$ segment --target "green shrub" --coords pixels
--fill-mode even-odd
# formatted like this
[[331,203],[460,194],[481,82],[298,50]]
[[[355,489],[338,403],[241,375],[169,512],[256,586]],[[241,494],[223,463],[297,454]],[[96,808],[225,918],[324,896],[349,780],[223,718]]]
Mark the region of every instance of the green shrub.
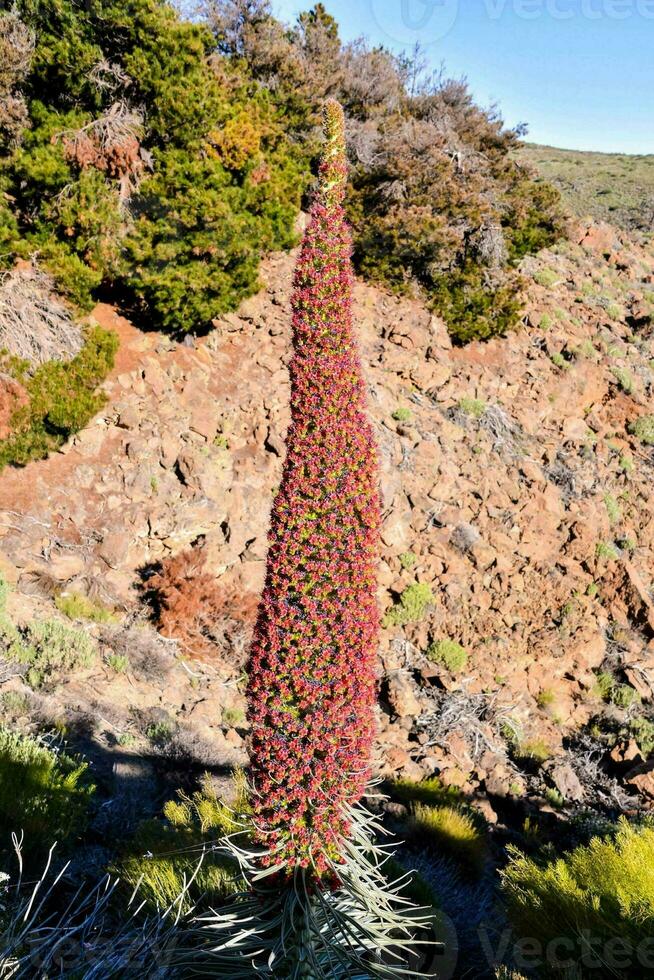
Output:
[[607,671],[600,671],[596,674],[595,693],[604,700],[621,708],[626,709],[641,701],[640,695],[634,688],[627,684],[619,683],[613,674]]
[[4,631],[2,641],[7,657],[29,667],[26,677],[31,686],[38,687],[59,673],[69,673],[75,670],[88,668],[93,664],[96,654],[96,647],[93,638],[83,630],[69,627],[57,620],[36,620],[19,629],[13,627]]
[[82,313],[89,313],[95,306],[94,293],[102,283],[102,276],[100,272],[89,267],[81,257],[70,251],[69,246],[47,238],[45,230],[38,245],[40,259],[51,274],[58,291],[63,295]]
[[406,588],[400,596],[399,601],[392,609],[387,612],[384,618],[383,625],[388,626],[404,625],[422,620],[427,608],[433,601],[434,597],[431,587],[425,583],[414,583]]
[[563,370],[569,368],[569,363],[560,352],[556,352],[551,355],[550,359],[553,364],[557,367]]
[[620,507],[615,497],[611,494],[608,493],[604,495],[604,502],[609,520],[612,523],[616,523],[622,520],[622,515]]
[[431,777],[418,782],[406,779],[395,779],[389,785],[389,791],[392,798],[408,806],[418,802],[430,806],[451,805],[460,803],[463,795],[456,787],[446,786],[436,777]]
[[106,659],[107,665],[117,673],[125,673],[129,670],[130,664],[129,658],[123,654],[112,653],[108,655]]
[[583,358],[591,360],[595,360],[597,356],[597,351],[593,344],[590,340],[584,340],[574,351],[575,358],[579,359]]
[[413,414],[410,409],[403,407],[398,407],[392,414],[392,418],[396,421],[403,422],[407,422],[411,420],[413,416]]
[[[537,941],[545,948],[548,943],[566,941],[565,960],[580,963],[590,957],[599,965],[612,948],[617,954],[610,970],[612,976],[624,978],[645,978],[651,976],[651,968],[635,955],[640,943],[651,943],[654,914],[654,830],[647,827],[635,828],[622,818],[614,838],[596,839],[558,858],[531,859],[510,846],[510,862],[501,874],[508,914],[518,940],[524,936]],[[553,966],[544,973],[549,976],[564,975]],[[588,949],[588,936],[593,938],[593,949]],[[599,975],[605,975],[600,965]],[[589,976],[597,971],[589,969]]]
[[545,789],[545,798],[552,807],[557,810],[563,809],[565,805],[565,799],[558,789],[552,787]]
[[196,871],[199,857],[206,846],[207,852],[192,889],[184,904],[186,909],[200,899],[207,904],[218,902],[239,890],[240,884],[237,865],[233,858],[220,855],[211,846],[225,836],[248,829],[242,823],[236,822],[235,813],[244,814],[247,810],[243,778],[237,775],[238,796],[233,809],[226,806],[219,798],[208,777],[204,779],[200,790],[190,795],[178,791],[178,800],[171,800],[164,807],[164,820],[150,820],[142,824],[116,870],[129,885],[135,886],[140,882],[139,893],[151,909],[167,908],[182,893],[185,883]]
[[[115,869],[123,881],[133,887],[139,886],[139,897],[151,911],[164,910],[177,900],[196,871],[202,850],[202,836],[190,830],[172,828],[155,819],[141,825],[132,843],[133,853],[120,861]],[[188,911],[201,898],[208,902],[219,902],[239,890],[238,867],[234,859],[212,853],[206,856],[194,881],[192,889],[182,902],[184,911]]]
[[464,647],[452,640],[448,639],[444,639],[435,642],[430,645],[426,652],[430,660],[443,665],[453,674],[457,673],[465,668],[467,664],[468,654]]
[[539,693],[536,699],[538,706],[543,709],[552,706],[556,700],[556,696],[554,691],[550,689],[542,689]]
[[192,827],[197,825],[203,834],[211,832],[215,835],[229,835],[241,828],[240,822],[249,811],[247,783],[244,773],[238,770],[233,779],[233,787],[235,794],[234,806],[228,806],[219,796],[209,777],[205,777],[199,790],[190,795],[178,790],[178,799],[168,802],[164,807],[164,816],[175,827]]
[[641,698],[637,691],[628,684],[617,684],[614,689],[611,696],[611,700],[616,706],[626,710],[636,704],[640,704]]
[[[159,171],[144,183],[134,204],[137,218],[125,245],[125,283],[142,305],[144,313],[152,311],[160,328],[175,333],[203,329],[222,313],[235,308],[242,299],[253,294],[259,286],[257,273],[261,251],[256,239],[259,222],[246,211],[242,189],[234,186],[229,175],[215,158],[190,159],[187,152],[170,150],[159,157]],[[152,212],[161,216],[155,223],[151,219]]]
[[631,374],[627,369],[615,367],[611,369],[611,371],[621,389],[627,394],[631,394],[633,390],[633,378]]
[[501,283],[494,287],[488,285],[483,268],[466,265],[462,270],[454,270],[436,280],[433,284],[430,293],[432,307],[438,311],[447,324],[450,335],[455,341],[462,344],[475,340],[485,340],[495,336],[503,336],[517,327],[520,320],[522,280],[510,270],[504,273]]
[[654,445],[654,415],[641,416],[641,417],[628,425],[628,431],[634,435],[645,445]]
[[243,724],[245,721],[245,714],[242,708],[235,707],[228,707],[223,710],[222,715],[222,723],[229,727],[236,727]]
[[596,695],[604,700],[609,701],[612,692],[616,683],[614,676],[607,671],[599,671],[596,675],[596,679],[594,687]]
[[654,720],[640,716],[630,721],[629,726],[630,733],[637,743],[644,758],[647,759],[654,754]]
[[619,547],[621,551],[633,553],[637,547],[637,542],[632,539],[628,537],[622,537],[616,542]]
[[105,403],[106,396],[96,390],[113,366],[118,345],[117,334],[95,326],[88,332],[82,350],[69,362],[51,361],[36,368],[31,375],[27,375],[27,365],[13,361],[0,366],[12,373],[25,385],[30,402],[16,411],[11,420],[12,433],[0,443],[0,469],[7,464],[24,465],[34,459],[42,458],[61,445],[73,434],[83,428]]
[[554,321],[551,315],[547,314],[542,314],[539,321],[539,328],[544,331],[551,329]]
[[165,722],[156,722],[151,724],[146,728],[145,733],[146,737],[155,745],[159,747],[165,746],[172,740],[174,733],[174,728],[169,724]]
[[102,623],[110,622],[114,617],[112,610],[102,604],[79,593],[72,592],[59,594],[55,599],[56,608],[70,619]]
[[558,274],[553,270],[549,268],[545,268],[536,271],[533,276],[534,281],[538,284],[546,288],[551,288],[556,285],[560,278]]
[[475,873],[482,869],[486,855],[485,822],[479,813],[465,806],[461,792],[458,788],[444,785],[436,776],[417,782],[399,778],[388,783],[388,792],[393,799],[404,804],[410,811],[408,831],[416,846],[422,847],[428,842],[463,866],[464,870]]
[[461,808],[450,806],[429,806],[418,802],[414,807],[409,827],[411,835],[423,845],[430,844],[440,853],[450,857],[467,872],[476,875],[481,874],[486,860],[487,848],[485,835],[472,815]]
[[408,551],[399,555],[399,560],[401,565],[403,569],[408,570],[414,567],[417,561],[417,556],[412,551]]
[[616,560],[619,558],[619,553],[613,544],[605,542],[598,542],[595,551],[597,559]]
[[10,731],[0,725],[0,851],[10,847],[9,834],[24,831],[26,851],[30,856],[40,855],[56,842],[67,842],[81,833],[86,823],[88,807],[95,787],[86,779],[87,765],[53,749],[36,739]]
[[487,407],[485,401],[475,398],[466,397],[459,400],[458,406],[459,410],[479,420],[484,414]]
[[6,712],[19,716],[27,713],[29,709],[30,700],[28,695],[24,693],[16,691],[5,691],[0,696],[0,702]]
[[9,584],[0,572],[0,615],[6,614],[6,605],[8,596],[11,589]]
[[528,254],[535,254],[547,247],[554,245],[564,234],[563,212],[560,206],[560,194],[556,187],[540,177],[535,177],[526,170],[520,175],[511,175],[509,192],[506,198],[509,208],[504,225],[508,237],[509,255],[512,261],[516,262]]
[[21,635],[8,616],[6,608],[7,598],[10,588],[7,582],[0,573],[0,649],[7,651],[21,642]]
[[532,764],[539,767],[551,758],[551,750],[547,744],[541,739],[535,739],[524,741],[517,740],[512,747],[512,754],[516,760],[525,763]]

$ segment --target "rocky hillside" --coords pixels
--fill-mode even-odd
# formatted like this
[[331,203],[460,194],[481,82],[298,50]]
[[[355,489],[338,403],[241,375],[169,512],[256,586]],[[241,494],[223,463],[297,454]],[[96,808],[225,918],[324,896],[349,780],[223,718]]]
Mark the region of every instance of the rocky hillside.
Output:
[[[385,610],[379,761],[382,774],[414,778],[434,774],[468,794],[492,822],[511,823],[535,809],[555,815],[584,806],[603,812],[654,807],[654,630],[654,500],[654,252],[604,225],[579,228],[573,240],[524,261],[523,273],[532,280],[524,326],[506,338],[453,349],[443,324],[414,299],[399,298],[362,283],[356,287],[356,313],[381,452],[384,510],[380,602]],[[157,807],[171,771],[208,768],[220,773],[246,761],[242,671],[249,630],[263,579],[268,511],[280,475],[287,422],[290,282],[294,255],[277,254],[265,263],[262,292],[219,321],[207,340],[177,344],[159,333],[141,333],[107,304],[93,312],[100,325],[119,331],[121,343],[105,409],[60,452],[22,469],[6,470],[0,480],[1,573],[10,584],[6,613],[15,625],[67,615],[96,638],[100,655],[86,667],[37,676],[7,658],[0,666],[4,712],[25,728],[55,726],[95,761],[111,806],[134,818]],[[159,638],[149,620],[147,576],[193,544],[220,587],[223,617],[202,656],[181,637]]]

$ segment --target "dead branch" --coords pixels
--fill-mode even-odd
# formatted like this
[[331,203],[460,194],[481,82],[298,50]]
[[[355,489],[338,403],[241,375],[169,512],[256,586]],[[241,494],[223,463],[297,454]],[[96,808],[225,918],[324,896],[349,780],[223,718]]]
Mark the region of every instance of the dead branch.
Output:
[[116,101],[103,115],[75,130],[66,130],[53,135],[52,143],[61,142],[67,159],[83,170],[89,167],[94,167],[120,182],[120,202],[127,200],[138,188],[143,172],[147,165],[147,155],[143,153],[140,143],[144,130],[143,114],[129,106],[124,100]]
[[42,270],[33,264],[0,274],[0,348],[33,364],[40,364],[52,360],[67,360],[79,352],[83,343],[82,330],[73,320],[70,310],[56,296],[52,279]]

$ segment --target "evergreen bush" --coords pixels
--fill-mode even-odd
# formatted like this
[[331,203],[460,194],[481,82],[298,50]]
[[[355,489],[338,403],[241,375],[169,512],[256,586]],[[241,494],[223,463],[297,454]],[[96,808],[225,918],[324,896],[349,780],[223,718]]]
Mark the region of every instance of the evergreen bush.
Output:
[[30,372],[30,365],[13,358],[0,358],[0,367],[23,384],[29,397],[27,404],[16,409],[11,420],[12,433],[0,443],[0,470],[7,464],[24,465],[32,460],[41,458],[60,446],[73,434],[85,426],[105,403],[106,397],[98,388],[113,366],[118,345],[118,335],[94,325],[87,332],[84,345],[78,354],[69,361],[52,360],[40,365]]
[[293,225],[310,167],[300,146],[286,137],[284,124],[270,93],[254,83],[245,65],[229,64],[214,53],[215,43],[205,25],[183,20],[166,0],[99,0],[90,5],[61,0],[18,0],[12,12],[0,13],[0,30],[8,18],[17,19],[37,39],[31,64],[18,80],[28,119],[20,144],[13,147],[0,166],[0,183],[15,202],[12,212],[0,209],[0,249],[8,263],[21,248],[38,252],[60,288],[82,311],[91,309],[100,286],[113,290],[124,301],[131,302],[151,325],[178,333],[205,329],[219,316],[256,290],[259,258],[268,249],[288,247],[293,241]]
[[212,0],[209,6],[213,28],[221,51],[236,63],[244,63],[285,112],[290,132],[311,150],[316,111],[326,95],[337,97],[346,108],[348,147],[353,168],[345,207],[354,232],[354,260],[359,272],[401,291],[420,285],[432,306],[445,318],[452,336],[460,343],[504,333],[519,322],[522,279],[515,269],[522,257],[551,244],[563,233],[558,190],[536,177],[514,157],[524,128],[507,129],[495,108],[485,111],[475,104],[465,81],[448,78],[441,72],[425,73],[419,55],[395,57],[387,50],[368,47],[365,42],[341,43],[336,22],[319,2],[288,29],[273,18],[269,0]]

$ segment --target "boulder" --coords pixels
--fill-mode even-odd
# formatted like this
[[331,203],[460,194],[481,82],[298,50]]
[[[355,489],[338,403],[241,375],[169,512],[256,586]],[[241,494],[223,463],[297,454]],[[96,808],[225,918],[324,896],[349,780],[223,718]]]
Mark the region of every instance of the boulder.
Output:
[[421,709],[421,704],[417,696],[418,688],[412,677],[406,671],[397,671],[388,676],[388,701],[395,714],[400,718],[414,718],[420,715]]
[[654,806],[654,759],[633,768],[627,776],[626,783],[643,796],[650,806]]

